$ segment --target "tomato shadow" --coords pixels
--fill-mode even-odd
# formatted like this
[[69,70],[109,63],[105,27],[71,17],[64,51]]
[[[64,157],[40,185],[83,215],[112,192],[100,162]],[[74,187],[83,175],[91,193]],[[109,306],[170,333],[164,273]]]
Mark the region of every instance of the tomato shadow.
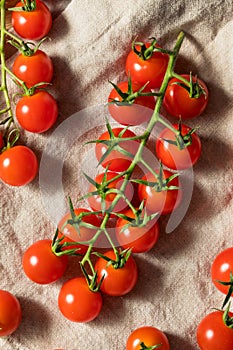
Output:
[[198,348],[198,346],[195,346],[191,344],[191,339],[190,342],[186,339],[188,338],[184,339],[183,337],[173,334],[169,333],[166,333],[167,337],[168,337],[171,348],[171,349],[176,350],[197,350]]
[[42,338],[46,337],[49,327],[52,323],[52,317],[49,313],[47,308],[39,302],[36,301],[27,297],[18,297],[22,310],[22,320],[19,327],[15,332],[15,333],[12,335],[20,340],[21,336],[23,330],[25,342],[29,342],[34,338]]
[[50,9],[52,14],[53,20],[59,16],[62,13],[72,0],[68,0],[58,1],[54,2],[54,0],[47,0],[46,3],[46,4],[49,8]]

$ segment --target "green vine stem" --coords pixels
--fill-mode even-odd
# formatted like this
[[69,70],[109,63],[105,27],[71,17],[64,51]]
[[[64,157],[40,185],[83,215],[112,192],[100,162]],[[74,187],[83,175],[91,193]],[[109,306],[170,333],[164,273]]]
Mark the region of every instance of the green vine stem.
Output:
[[[117,193],[109,209],[105,214],[102,222],[100,227],[97,231],[90,243],[87,251],[80,263],[83,270],[85,264],[88,263],[94,276],[95,276],[96,272],[95,272],[92,264],[91,257],[92,251],[95,243],[101,233],[104,232],[112,247],[116,255],[116,262],[119,257],[119,252],[112,242],[110,237],[107,233],[106,227],[112,211],[114,213],[114,208],[118,202],[123,196],[124,199],[124,191],[128,183],[137,164],[141,162],[145,164],[144,160],[142,158],[142,153],[145,146],[148,140],[155,125],[159,122],[165,126],[173,130],[176,135],[180,132],[171,127],[159,114],[162,104],[165,92],[168,85],[169,81],[174,75],[174,69],[177,57],[183,41],[185,35],[182,30],[179,34],[173,51],[169,52],[169,58],[167,70],[162,84],[160,89],[158,95],[154,111],[146,129],[142,136],[139,136],[140,142],[138,149],[128,169],[123,173],[118,174],[112,179],[106,182],[106,186],[112,181],[116,180],[124,175],[124,179],[120,189]],[[86,198],[90,196],[90,192],[86,197],[84,195],[81,199]]]

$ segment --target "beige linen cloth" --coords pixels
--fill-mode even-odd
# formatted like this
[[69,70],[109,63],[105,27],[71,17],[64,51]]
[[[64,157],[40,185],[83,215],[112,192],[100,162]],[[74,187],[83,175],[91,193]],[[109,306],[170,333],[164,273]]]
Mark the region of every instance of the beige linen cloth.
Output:
[[[203,147],[201,159],[194,168],[194,184],[191,202],[182,222],[170,234],[166,233],[167,218],[161,219],[161,234],[158,244],[148,253],[135,256],[139,270],[139,280],[134,290],[126,296],[113,298],[105,296],[102,311],[97,319],[87,324],[71,323],[62,316],[57,307],[57,297],[62,284],[81,272],[75,259],[71,259],[68,271],[61,280],[51,286],[42,286],[34,284],[24,276],[21,263],[22,255],[26,248],[36,240],[53,237],[56,226],[44,203],[39,176],[30,185],[20,188],[13,188],[0,183],[1,192],[0,253],[0,288],[9,290],[18,297],[22,306],[23,318],[19,329],[11,336],[0,339],[0,349],[5,350],[48,350],[57,349],[76,350],[81,349],[92,350],[97,349],[124,350],[127,337],[135,328],[145,325],[152,325],[164,331],[168,337],[172,350],[198,350],[195,334],[198,323],[213,307],[221,307],[223,297],[210,282],[210,265],[217,253],[232,245],[233,173],[232,153],[233,145],[232,87],[233,77],[233,53],[232,36],[233,30],[232,1],[224,0],[209,1],[119,0],[85,1],[75,0],[56,2],[51,0],[46,2],[53,12],[54,20],[50,34],[51,40],[43,43],[42,49],[50,55],[54,63],[54,78],[51,92],[59,102],[59,118],[52,131],[38,135],[22,132],[21,140],[34,149],[40,160],[48,142],[52,142],[53,133],[60,124],[72,115],[88,107],[104,104],[111,89],[108,79],[115,82],[125,80],[124,63],[132,41],[137,36],[142,40],[155,36],[165,47],[172,47],[180,29],[184,30],[186,35],[177,64],[177,72],[198,74],[207,84],[210,92],[210,101],[204,115],[186,124],[197,126]],[[70,150],[65,161],[63,181],[65,195],[70,195],[75,201],[82,185],[77,170],[85,152],[85,147],[80,146],[88,137],[93,140],[97,135],[90,121],[89,131],[81,137],[80,144]],[[56,187],[51,192],[50,209],[57,204]],[[53,164],[53,159],[47,165],[48,173]],[[16,89],[10,83],[11,93]],[[7,62],[10,66],[14,56]]]

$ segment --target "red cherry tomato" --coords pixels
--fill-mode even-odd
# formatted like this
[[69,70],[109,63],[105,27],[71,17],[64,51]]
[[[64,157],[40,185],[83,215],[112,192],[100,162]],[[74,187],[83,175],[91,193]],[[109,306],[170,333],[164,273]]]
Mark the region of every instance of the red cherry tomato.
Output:
[[[199,81],[198,82],[205,92],[205,94],[201,94],[199,98],[191,98],[188,91],[185,88],[173,83],[178,82],[182,82],[176,78],[172,78],[169,82],[164,98],[164,106],[168,113],[176,117],[184,119],[190,119],[199,116],[205,109],[207,105],[208,101],[208,90],[205,84],[201,79],[197,79],[193,76],[193,82]],[[180,75],[187,80],[190,81],[190,76],[186,74]]]
[[[71,219],[71,213],[67,213],[60,221],[58,225],[59,230],[58,238],[60,238],[65,235],[65,238],[60,242],[62,243],[69,242],[67,243],[74,242],[80,242],[88,241],[93,237],[96,232],[96,230],[91,228],[81,226],[79,227],[79,231],[77,231],[75,227],[70,224],[64,224],[68,221],[67,220]],[[88,210],[84,208],[78,208],[74,209],[74,211],[77,216],[81,214],[82,213],[90,213],[90,215],[83,217],[82,220],[85,223],[87,223],[97,227],[99,227],[101,222],[99,218]],[[88,248],[88,245],[78,244],[77,245],[73,245],[63,249],[78,249],[77,253],[81,254],[85,254]]]
[[[117,150],[113,150],[104,160],[101,164],[105,169],[108,165],[109,170],[117,172],[122,172],[128,169],[132,161],[132,157],[124,154]],[[139,143],[135,140],[130,140],[126,141],[119,142],[119,146],[125,150],[133,155],[135,155],[137,151]],[[102,143],[96,143],[95,149],[97,160],[100,161],[102,157],[109,148],[106,144]],[[137,136],[133,132],[127,129],[123,132],[122,138],[128,138]],[[110,140],[110,135],[108,131],[105,131],[99,138],[99,140]],[[113,128],[112,131],[116,137],[125,129],[121,128]]]
[[[229,287],[231,286],[225,286],[218,282],[219,281],[226,282],[230,282],[230,276],[231,272],[233,275],[233,247],[231,247],[224,250],[217,255],[214,260],[211,267],[211,274],[212,280],[214,284],[217,288],[220,291],[224,294],[228,295]],[[233,296],[233,292],[231,295]]]
[[25,185],[31,182],[35,177],[37,173],[38,169],[38,162],[36,156],[32,150],[26,146],[18,145],[4,151],[0,156],[0,177],[3,182],[12,186],[20,186]]
[[48,239],[43,239],[45,240],[40,240],[31,245],[24,253],[22,262],[24,271],[28,278],[34,282],[40,284],[49,284],[54,282],[61,278],[65,272],[67,268],[68,264],[68,255],[56,256],[51,249],[52,241]]
[[[199,324],[197,330],[197,341],[199,346],[201,350],[233,350],[233,329],[226,326],[223,320],[223,311],[214,311],[203,318]],[[229,313],[229,317],[233,317],[233,313]]]
[[170,350],[170,346],[167,337],[163,332],[156,328],[151,326],[142,326],[142,327],[135,329],[130,335],[127,340],[126,346],[126,350],[140,350],[145,348],[152,349],[154,346],[159,345],[158,349],[165,350]]
[[18,121],[22,128],[28,131],[36,133],[41,133],[46,131],[53,126],[57,118],[58,114],[58,109],[56,101],[51,94],[46,91],[39,91],[31,96],[23,96],[18,102],[16,106],[16,116]]
[[[122,98],[114,88],[113,88],[109,95],[108,100],[109,104],[108,109],[112,117],[119,123],[126,126],[131,125],[139,125],[151,119],[155,106],[155,100],[153,96],[141,96],[137,97],[133,103],[129,105],[118,105],[115,103],[109,103],[113,101],[113,100],[121,102]],[[118,84],[117,85],[120,90],[125,94],[128,90],[128,81],[125,81]],[[139,84],[132,82],[132,86],[133,92],[137,91],[143,86]],[[142,91],[144,92],[148,92],[148,89]]]
[[[181,189],[173,189],[171,190],[167,189],[159,191],[156,191],[156,189],[148,185],[143,184],[139,184],[138,189],[138,194],[141,201],[145,200],[145,208],[150,211],[155,213],[157,212],[163,214],[168,214],[172,212],[176,208],[177,208],[181,201]],[[142,180],[150,182],[157,182],[156,177],[151,173],[147,173],[142,179]],[[179,182],[177,177],[169,182],[168,186],[179,186]],[[163,178],[166,179],[170,177],[170,176],[174,174],[167,170],[163,170]],[[158,173],[157,169],[155,172]]]
[[100,292],[94,292],[90,290],[84,277],[78,277],[70,280],[65,283],[62,287],[59,294],[58,298],[58,302],[59,308],[62,314],[69,320],[75,322],[89,322],[96,318],[99,314],[101,310],[102,306],[102,297]]
[[[175,133],[168,128],[164,128],[156,141],[156,152],[158,159],[160,159],[162,163],[168,167],[168,168],[176,170],[186,169],[193,166],[197,162],[200,157],[201,153],[201,143],[200,139],[196,133],[192,133],[191,137],[192,143],[188,146],[181,150],[177,146],[170,143],[166,140],[176,141],[176,137]],[[183,136],[188,134],[191,130],[191,128],[183,124],[182,123],[181,129],[181,133]],[[179,126],[177,123],[172,126],[178,131]]]
[[[128,76],[130,74],[131,80],[138,83],[142,86],[148,82],[147,88],[153,89],[160,88],[162,82],[167,68],[169,57],[168,55],[160,52],[154,52],[149,59],[145,60],[141,58],[132,50],[131,50],[127,57],[126,61],[126,65],[125,69]],[[135,45],[136,49],[139,51],[141,50],[140,46]],[[147,48],[152,44],[146,43]]]
[[[141,227],[133,226],[126,226],[130,222],[122,218],[118,218],[116,225],[116,234],[117,240],[123,249],[131,248],[133,253],[139,253],[146,252],[152,249],[155,244],[157,243],[159,235],[159,226],[157,220],[152,220],[145,225]],[[130,208],[123,213],[128,217],[135,218],[135,215]]]
[[[136,263],[133,257],[130,256],[124,266],[120,268],[115,269],[112,264],[109,264],[105,259],[101,258],[98,259],[95,265],[95,271],[97,271],[98,277],[99,282],[104,275],[104,278],[100,288],[103,293],[113,296],[121,296],[126,294],[130,292],[134,287],[137,281],[138,277],[138,272]],[[115,260],[116,256],[113,250],[110,250],[103,255],[109,258]]]
[[48,55],[44,52],[38,49],[33,55],[27,56],[22,53],[18,55],[14,61],[12,68],[13,73],[20,79],[25,82],[28,88],[32,87],[36,84],[43,82],[50,83],[52,79],[53,75],[53,65],[52,61]]
[[0,337],[5,336],[7,336],[13,333],[19,326],[21,321],[22,315],[21,307],[19,302],[17,298],[12,294],[9,292],[4,290],[0,290]]
[[[34,40],[39,40],[46,36],[50,30],[52,25],[52,16],[47,6],[40,0],[36,0],[36,6],[35,10],[29,11],[12,11],[12,25],[17,34],[23,38]],[[18,2],[15,7],[22,7],[24,6],[22,2]]]
[[[111,181],[108,186],[108,188],[113,189],[120,189],[124,179],[122,176],[115,180],[112,180],[117,176],[119,176],[119,174],[114,172],[107,172],[107,178],[106,176],[107,181]],[[91,208],[95,211],[100,211],[102,210],[101,199],[101,195],[100,197],[99,193],[88,198],[88,201]],[[109,193],[111,194],[107,194],[105,200],[104,199],[105,205],[105,209],[108,210],[112,204],[113,200],[115,199],[116,195],[115,193]],[[119,212],[126,208],[127,204],[123,198],[121,198],[117,203],[114,208],[114,212]],[[127,183],[124,193],[128,200],[131,200],[133,195],[133,188],[131,184]],[[102,173],[98,175],[97,175],[95,179],[96,184],[101,184],[105,175]],[[88,192],[93,192],[97,190],[95,186],[91,184]]]

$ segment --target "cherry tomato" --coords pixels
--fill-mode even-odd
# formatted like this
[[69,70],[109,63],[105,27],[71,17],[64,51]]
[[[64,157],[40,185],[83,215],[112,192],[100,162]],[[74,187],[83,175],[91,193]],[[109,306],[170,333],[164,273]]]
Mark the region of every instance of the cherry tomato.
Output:
[[[132,157],[124,154],[117,150],[112,150],[110,154],[105,158],[101,164],[105,169],[108,165],[108,170],[116,172],[122,172],[128,169],[132,161]],[[133,155],[135,155],[137,151],[139,143],[135,140],[130,140],[126,141],[119,142],[119,146],[125,150]],[[102,157],[108,149],[108,145],[101,143],[96,143],[95,150],[96,156],[98,161],[100,161]],[[137,136],[133,132],[127,129],[123,132],[122,138],[128,138]],[[99,140],[107,140],[111,139],[110,135],[108,131],[105,131],[99,138]],[[125,129],[121,128],[112,128],[113,135],[117,137]]]
[[[131,248],[133,253],[139,253],[146,252],[152,249],[155,244],[157,243],[159,235],[159,226],[158,222],[154,219],[149,222],[144,226],[140,227],[134,226],[126,226],[130,222],[122,218],[118,218],[116,225],[116,236],[119,243],[124,249]],[[135,215],[130,208],[123,213],[128,217],[135,218]]]
[[[143,184],[139,184],[138,189],[138,194],[141,201],[145,200],[145,208],[150,211],[155,213],[157,212],[163,214],[168,214],[172,212],[176,208],[177,208],[181,201],[181,189],[166,189],[159,191],[152,187],[148,185]],[[142,180],[150,182],[157,182],[156,176],[151,173],[147,173],[142,179]],[[179,182],[177,177],[168,182],[168,186],[179,186]],[[165,181],[168,178],[174,174],[167,170],[163,170],[163,177]],[[159,173],[156,169],[154,173]]]
[[58,114],[58,109],[56,101],[51,94],[46,91],[39,91],[34,94],[30,96],[23,96],[18,102],[16,106],[16,116],[18,121],[22,128],[28,131],[36,133],[41,133],[46,131],[53,126],[57,118]]
[[[191,138],[191,144],[183,149],[179,149],[177,145],[174,145],[168,142],[171,141],[176,141],[176,137],[175,133],[168,128],[164,128],[156,141],[156,152],[157,156],[161,161],[165,165],[169,168],[174,170],[179,169],[186,169],[193,166],[197,162],[200,157],[201,153],[201,143],[200,139],[196,133],[192,133]],[[186,125],[182,124],[181,129],[181,134],[184,136],[188,134],[192,129]],[[178,131],[179,126],[177,123],[172,126]]]
[[[113,101],[112,100],[122,102],[122,97],[118,93],[114,87],[110,93],[108,99],[109,104],[108,109],[112,117],[119,123],[126,126],[131,125],[139,125],[151,119],[155,105],[155,100],[153,96],[141,96],[137,97],[133,103],[129,105],[118,105],[115,103],[109,103]],[[128,80],[117,84],[118,88],[125,94],[128,90]],[[132,86],[133,92],[137,91],[143,86],[139,84],[132,82]],[[148,89],[142,91],[144,92],[148,92]]]
[[[46,36],[50,30],[52,25],[52,16],[47,6],[40,0],[36,0],[36,6],[35,10],[29,11],[12,11],[12,25],[17,34],[23,38],[34,40],[39,40]],[[18,2],[15,7],[20,7],[24,6],[22,2]]]
[[[104,278],[100,288],[103,293],[113,296],[121,296],[126,294],[130,292],[134,287],[137,281],[138,277],[138,271],[136,263],[133,257],[130,256],[124,266],[120,268],[114,268],[113,265],[108,263],[105,259],[101,258],[98,259],[95,265],[95,271],[97,271],[98,277],[99,282],[104,275]],[[115,260],[116,258],[114,251],[110,250],[103,255],[109,258]]]
[[12,294],[9,292],[4,290],[0,290],[0,337],[5,336],[7,336],[13,333],[19,326],[21,321],[22,315],[21,307],[19,302],[17,298]]
[[17,145],[4,151],[0,156],[0,177],[3,182],[12,186],[20,186],[25,185],[31,182],[35,177],[37,173],[38,169],[38,162],[36,156],[33,151],[29,148],[21,145]]
[[[70,224],[66,224],[64,227],[64,225],[67,221],[67,220],[71,219],[71,213],[69,212],[61,219],[58,225],[59,230],[58,238],[60,238],[65,235],[65,238],[60,242],[62,243],[69,242],[67,243],[74,242],[82,242],[90,240],[93,236],[95,234],[96,230],[91,228],[81,226],[79,227],[79,231],[77,231],[75,227]],[[74,211],[77,216],[81,214],[82,213],[90,213],[90,215],[82,217],[82,222],[90,224],[97,227],[101,226],[100,225],[100,220],[96,215],[92,214],[91,215],[91,211],[84,208],[78,208],[74,209]],[[88,248],[88,245],[78,244],[77,245],[73,245],[63,249],[78,249],[77,253],[81,254],[85,254]]]
[[[201,79],[197,79],[193,76],[193,82],[199,81],[198,82],[205,92],[205,93],[200,95],[200,97],[196,98],[191,98],[188,91],[184,88],[174,83],[182,81],[176,78],[172,78],[169,82],[164,98],[164,106],[168,113],[176,117],[184,119],[190,119],[199,116],[205,109],[207,105],[208,101],[208,90],[205,84]],[[186,74],[182,74],[181,76],[189,81],[190,80],[190,76]]]
[[[156,328],[151,326],[142,326],[142,327],[135,329],[130,335],[127,340],[126,346],[126,350],[139,350],[148,348],[149,349],[154,347],[152,346],[160,345],[157,349],[166,350],[170,350],[170,346],[167,337],[163,332]],[[141,347],[143,343],[144,347]]]
[[[212,280],[217,289],[222,292],[222,293],[227,295],[229,290],[229,286],[225,286],[218,282],[219,281],[226,282],[230,282],[230,276],[231,272],[233,275],[233,247],[231,247],[224,250],[217,255],[212,264],[211,269],[211,274]],[[233,297],[233,292],[232,295]]]
[[[108,186],[109,189],[120,189],[124,179],[121,175],[117,180],[112,180],[113,179],[117,176],[119,176],[119,174],[114,172],[107,172],[106,179],[107,181],[111,181]],[[91,208],[95,211],[102,211],[101,197],[98,193],[88,198],[88,201]],[[115,193],[109,193],[108,195],[107,193],[105,200],[104,199],[105,205],[105,209],[108,210],[112,204],[113,200],[115,199],[116,195]],[[117,203],[114,208],[114,212],[119,212],[123,210],[123,209],[127,207],[127,204],[123,198],[121,198]],[[133,195],[133,188],[131,184],[127,183],[124,193],[128,200],[131,200]],[[101,184],[103,181],[105,174],[106,173],[100,173],[102,174],[97,175],[95,179],[96,184]],[[95,186],[91,184],[88,192],[92,192],[97,190]]]
[[[169,57],[168,55],[160,52],[154,52],[150,58],[146,60],[140,57],[132,50],[131,50],[126,59],[126,65],[125,69],[128,76],[130,74],[131,80],[138,83],[142,86],[148,82],[147,88],[153,89],[160,88],[162,82],[167,68]],[[140,46],[135,45],[136,49],[139,51],[141,50]],[[151,44],[149,43],[145,43],[147,49]]]
[[[209,314],[202,319],[198,326],[197,331],[197,341],[199,346],[201,350],[233,350],[233,329],[226,326],[223,320],[223,311],[214,311]],[[232,318],[233,314],[229,312],[229,316]]]
[[61,312],[68,320],[75,322],[89,322],[96,318],[99,314],[101,310],[102,306],[102,297],[100,292],[94,292],[90,290],[84,277],[79,277],[68,280],[62,287],[59,293],[58,300],[58,305]]
[[56,256],[51,249],[52,241],[48,239],[43,239],[45,240],[40,240],[31,245],[25,252],[23,256],[22,262],[24,271],[28,278],[34,282],[40,284],[47,284],[52,283],[60,279],[65,272],[67,268],[68,264],[68,255]]
[[27,87],[29,88],[39,83],[43,82],[50,83],[52,79],[53,75],[53,65],[52,61],[48,55],[44,52],[38,49],[33,55],[27,56],[22,53],[18,55],[14,61],[12,68],[13,73],[20,79],[25,82]]

